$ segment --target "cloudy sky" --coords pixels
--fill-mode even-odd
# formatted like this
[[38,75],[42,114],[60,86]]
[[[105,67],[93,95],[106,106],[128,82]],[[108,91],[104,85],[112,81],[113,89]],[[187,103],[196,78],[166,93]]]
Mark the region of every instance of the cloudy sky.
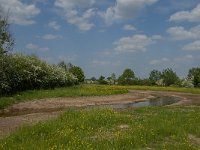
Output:
[[88,79],[93,76],[97,77],[101,75],[108,76],[113,72],[119,75],[125,68],[129,68],[133,69],[137,76],[143,77],[147,77],[149,73],[152,69],[162,70],[169,67],[175,70],[179,76],[185,76],[189,68],[199,66],[200,62],[200,0],[28,0],[0,0],[0,4],[4,11],[9,13],[10,30],[11,30],[16,42],[13,52],[20,52],[28,54],[35,54],[51,63],[57,63],[62,60],[79,66],[83,68]]

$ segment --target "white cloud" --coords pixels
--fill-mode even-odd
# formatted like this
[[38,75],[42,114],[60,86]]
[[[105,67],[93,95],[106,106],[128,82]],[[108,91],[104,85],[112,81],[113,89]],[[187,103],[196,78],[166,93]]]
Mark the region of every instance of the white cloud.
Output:
[[58,24],[56,21],[52,21],[48,23],[48,26],[53,29],[55,30],[59,30],[61,26],[59,25]]
[[109,65],[112,64],[108,61],[105,61],[93,60],[91,63],[96,66],[97,65],[106,66],[104,65]]
[[25,47],[28,49],[32,50],[36,50],[40,51],[45,52],[49,51],[49,48],[47,47],[40,47],[37,45],[30,43],[28,43]]
[[196,22],[200,22],[200,4],[198,4],[193,10],[189,11],[181,11],[177,12],[171,16],[169,20],[172,21],[183,21]]
[[59,35],[47,34],[42,37],[42,38],[46,40],[48,40],[59,39],[63,37]]
[[170,60],[167,58],[163,58],[161,59],[155,59],[150,61],[151,66],[152,65],[156,65],[168,62]]
[[144,51],[142,52],[146,51],[148,46],[157,42],[156,41],[153,37],[154,36],[150,37],[149,37],[145,35],[134,35],[130,37],[123,37],[117,41],[115,42],[114,43],[115,46],[114,51],[118,53],[123,53],[139,51]]
[[159,40],[163,38],[159,35],[154,35],[150,38],[152,38],[152,40]]
[[129,31],[133,31],[137,29],[132,25],[128,24],[126,25],[124,25],[123,30]]
[[63,55],[58,57],[59,61],[64,61],[68,63],[68,62],[72,62],[76,61],[77,58],[78,60],[78,56],[77,55],[65,56],[67,55]]
[[200,29],[197,33],[196,29],[197,30],[199,28],[200,28],[200,26],[198,26],[189,30],[188,31],[183,28],[185,27],[179,26],[175,27],[172,27],[167,30],[167,32],[171,35],[172,39],[178,40],[193,39],[197,38],[199,37],[198,33],[199,31],[200,33]]
[[196,40],[198,41],[195,41],[184,46],[183,47],[182,49],[184,50],[193,51],[200,51],[200,40]]
[[180,26],[176,27],[172,27],[167,30],[167,32],[171,35],[172,39],[177,40],[187,40],[185,39],[192,40],[196,40],[194,41],[193,42],[183,46],[182,48],[183,50],[194,51],[199,51],[200,49],[200,25],[199,25],[197,26],[196,26],[188,30],[184,29],[185,28]]
[[116,0],[116,2],[115,6],[109,7],[105,12],[101,12],[100,15],[105,21],[105,23],[109,25],[113,23],[113,21],[117,20],[128,19],[134,18],[138,13],[141,9],[142,9],[147,5],[151,5],[158,1],[159,0]]
[[34,44],[30,43],[26,45],[26,48],[29,49],[33,50],[38,48],[38,46]]
[[114,63],[110,61],[100,60],[93,60],[92,62],[91,60],[91,65],[95,67],[98,67],[96,66],[101,67],[117,67],[121,66],[121,62],[119,61],[115,61]]
[[66,19],[67,19],[67,22],[76,26],[81,30],[83,31],[87,31],[91,29],[91,28],[95,26],[94,24],[90,22],[90,20],[95,14],[95,10],[92,8],[91,7],[95,2],[95,0],[60,0],[56,0],[55,2],[55,6],[62,8],[64,10]]
[[35,6],[34,4],[30,4],[30,5],[22,3],[22,1],[18,0],[0,0],[0,3],[2,7],[3,5],[4,12],[9,12],[9,22],[14,23],[20,25],[29,25],[35,23],[35,21],[31,19],[40,13],[40,9]]
[[38,49],[40,50],[39,51],[45,52],[49,51],[49,48],[47,47],[42,47]]
[[193,60],[194,58],[194,56],[189,54],[187,55],[175,58],[175,61],[183,63],[181,62],[188,62]]

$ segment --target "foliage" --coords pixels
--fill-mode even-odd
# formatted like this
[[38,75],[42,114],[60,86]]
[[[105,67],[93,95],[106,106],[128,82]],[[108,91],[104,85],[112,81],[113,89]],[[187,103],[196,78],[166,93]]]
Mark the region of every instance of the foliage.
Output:
[[98,80],[98,83],[104,85],[109,83],[105,80],[105,77],[101,75]]
[[2,9],[0,6],[1,11],[0,9],[0,55],[7,53],[12,47],[14,43],[14,41],[9,30],[9,25],[6,18],[3,17],[3,14]]
[[111,75],[111,79],[113,82],[114,85],[117,79],[115,73],[112,73]]
[[178,83],[179,79],[175,72],[170,68],[166,68],[168,69],[163,70],[162,75],[163,82],[165,86],[176,85]]
[[69,109],[58,118],[49,121],[45,123],[40,123],[33,126],[23,128],[12,134],[8,137],[0,141],[0,149],[4,150],[13,149],[38,149],[42,150],[51,149],[74,149],[78,150],[85,149],[98,149],[96,150],[109,149],[121,150],[124,149],[150,149],[159,150],[163,149],[172,150],[199,150],[200,125],[200,107],[148,107],[150,108],[131,109],[118,111],[109,109],[91,109],[81,110]]
[[37,56],[27,56],[20,54],[14,54],[12,55],[2,55],[0,58],[0,63],[2,68],[0,68],[0,77],[1,75],[0,81],[1,79],[0,86],[0,95],[3,95],[25,90],[38,89],[44,88],[45,89],[59,87],[72,85],[76,83],[77,83],[77,81],[76,77],[71,74],[72,73],[67,72],[62,68],[55,65],[50,65],[36,57]]
[[92,81],[96,81],[97,79],[94,77],[91,78]]
[[64,61],[60,61],[58,64],[58,66],[66,70],[67,72],[68,69],[66,63]]
[[133,80],[135,79],[135,75],[133,71],[130,69],[128,68],[124,70],[123,74],[119,77],[118,82],[119,84],[124,85],[129,85],[133,84]]
[[150,82],[153,82],[151,83],[155,85],[157,81],[158,82],[161,78],[162,74],[160,71],[156,70],[152,70],[149,75],[149,78]]
[[107,77],[107,80],[110,85],[112,85],[116,83],[116,76],[113,72],[111,75],[112,76]]
[[185,79],[181,80],[181,87],[192,88],[194,87],[192,79]]
[[198,67],[196,68],[191,68],[188,73],[188,78],[193,80],[193,83],[195,87],[200,87],[200,68]]
[[136,78],[133,82],[134,85],[149,86],[154,85],[149,79],[145,79],[144,77],[144,79]]
[[76,66],[72,66],[69,70],[69,72],[73,74],[73,75],[77,77],[78,81],[79,82],[83,82],[85,78],[84,72],[83,71],[80,67]]

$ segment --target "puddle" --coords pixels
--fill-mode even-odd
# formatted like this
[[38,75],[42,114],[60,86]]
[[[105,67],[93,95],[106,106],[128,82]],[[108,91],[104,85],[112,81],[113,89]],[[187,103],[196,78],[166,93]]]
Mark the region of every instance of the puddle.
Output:
[[96,106],[92,106],[94,107],[101,108],[122,108],[122,109],[134,107],[140,107],[155,106],[161,106],[170,105],[176,103],[180,101],[180,99],[176,97],[171,97],[166,96],[162,97],[159,97],[154,99],[146,100],[147,101],[134,102],[123,104],[108,104]]

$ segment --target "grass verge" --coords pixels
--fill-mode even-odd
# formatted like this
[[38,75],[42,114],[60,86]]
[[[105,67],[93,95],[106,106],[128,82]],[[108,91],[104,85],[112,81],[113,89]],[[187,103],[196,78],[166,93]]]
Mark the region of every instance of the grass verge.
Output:
[[166,87],[150,86],[118,86],[118,88],[128,89],[137,90],[148,90],[157,91],[161,91],[176,92],[189,93],[196,94],[200,94],[200,88],[188,88],[172,87]]
[[24,127],[20,129],[7,138],[0,141],[0,149],[4,150],[11,149],[19,150],[20,149],[38,149],[42,150],[51,149],[59,150],[66,149],[78,150],[87,149],[120,149],[159,149],[175,150],[179,149],[184,150],[196,150],[200,148],[200,107],[147,107],[149,108],[144,108],[120,111],[108,109],[76,110],[72,109],[68,110],[58,118],[47,122],[38,124],[30,127]]

